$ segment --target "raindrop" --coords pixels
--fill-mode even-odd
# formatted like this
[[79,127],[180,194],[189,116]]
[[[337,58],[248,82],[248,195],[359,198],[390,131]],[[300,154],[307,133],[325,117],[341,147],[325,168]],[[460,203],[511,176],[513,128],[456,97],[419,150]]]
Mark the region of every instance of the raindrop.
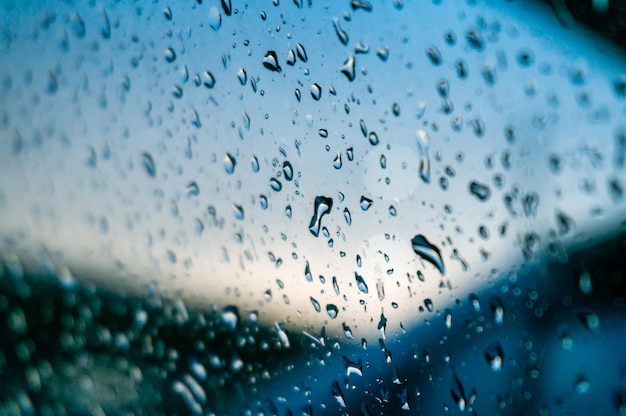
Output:
[[471,181],[469,186],[469,190],[471,194],[483,202],[489,199],[491,194],[490,188],[486,185],[479,183],[475,181]]
[[438,269],[442,275],[445,273],[444,268],[444,264],[439,249],[428,241],[422,234],[417,234],[411,241],[414,252],[420,256],[420,257],[433,265],[438,268]]
[[401,109],[398,103],[394,102],[392,105],[392,112],[396,117],[400,116],[401,110]]
[[310,300],[315,310],[319,313],[321,311],[321,307],[318,301],[312,297],[310,297]]
[[437,47],[433,45],[426,49],[426,52],[427,56],[433,65],[438,66],[442,63],[442,59],[441,54]]
[[371,199],[364,197],[366,196],[361,196],[360,202],[360,206],[363,211],[367,211],[371,206],[373,202]]
[[480,301],[477,295],[473,293],[472,292],[469,296],[469,301],[473,308],[475,312],[479,312],[481,308]]
[[419,169],[419,175],[422,180],[427,184],[430,183],[430,159],[428,155],[425,151],[420,160]]
[[247,74],[244,68],[240,68],[237,73],[237,76],[242,86],[246,85],[247,81]]
[[221,0],[221,2],[222,8],[227,17],[228,16],[231,16],[232,12],[232,5],[231,0]]
[[590,273],[586,270],[583,270],[579,275],[579,282],[578,282],[581,292],[588,295],[592,293],[593,289]]
[[265,55],[263,59],[263,66],[268,69],[275,72],[281,72],[281,68],[278,62],[278,60],[276,52],[272,50],[269,50]]
[[336,34],[338,37],[341,43],[346,47],[349,42],[349,37],[347,33],[340,27],[339,21],[337,18],[333,18],[333,24]]
[[208,22],[210,26],[213,30],[218,31],[221,27],[222,23],[222,19],[221,14],[218,8],[214,6],[212,7],[211,7],[209,11]]
[[311,219],[309,227],[309,231],[314,235],[312,236],[318,237],[321,226],[322,217],[331,211],[333,204],[332,198],[321,196],[316,196],[314,203],[314,213]]
[[342,324],[342,328],[347,339],[354,339],[352,332],[350,327],[343,322]]
[[387,47],[383,46],[382,46],[378,48],[376,53],[380,60],[384,62],[385,62],[388,60],[389,56],[389,50]]
[[242,206],[237,204],[233,204],[234,215],[237,220],[243,220],[244,218],[244,210]]
[[467,63],[462,59],[458,59],[460,60],[457,60],[455,65],[457,72],[457,74],[460,79],[464,79],[467,78],[468,74],[468,70]]
[[289,49],[288,54],[286,61],[286,63],[290,66],[294,66],[296,61],[296,57],[295,52],[291,49]]
[[334,160],[333,165],[335,169],[341,169],[342,165],[342,161],[341,152],[337,152],[337,155]]
[[297,55],[298,57],[301,61],[306,63],[308,61],[308,57],[306,51],[304,47],[301,43],[297,43],[296,48]]
[[277,179],[275,178],[271,178],[270,181],[270,186],[273,190],[277,192],[281,191],[282,187],[282,186],[281,182]]
[[226,153],[223,160],[224,166],[225,169],[228,174],[233,174],[235,169],[236,164],[236,160],[235,159],[230,153]]
[[319,84],[315,83],[313,84],[312,84],[310,89],[311,95],[312,96],[314,100],[319,101],[321,97],[322,92],[322,88]]
[[434,308],[434,306],[432,301],[430,298],[426,298],[424,301],[424,304],[429,312],[433,312]]
[[348,226],[350,226],[352,221],[351,218],[351,214],[348,208],[344,208],[344,212],[343,210],[345,220]]
[[251,163],[253,172],[258,172],[260,168],[258,160],[256,156],[252,156],[251,159]]
[[490,304],[491,303],[490,307],[494,317],[494,322],[499,325],[502,325],[504,320],[504,306],[502,301],[499,297],[495,297],[491,300]]
[[165,7],[163,13],[164,11],[164,15],[167,20],[172,20],[172,16],[173,17],[171,9],[169,7]]
[[389,213],[392,217],[396,217],[397,216],[397,212],[396,208],[392,205],[390,205],[389,208]]
[[352,54],[344,63],[340,69],[343,74],[347,77],[350,82],[354,81],[356,73],[355,70],[355,66],[356,60],[355,58]]
[[358,289],[365,294],[369,293],[368,292],[368,287],[363,277],[357,273],[355,271],[355,281],[356,279]]
[[168,63],[171,63],[175,61],[176,59],[176,54],[174,50],[170,47],[165,50],[165,58]]
[[346,154],[349,162],[354,160],[354,151],[352,147],[351,147],[347,149],[346,150]]
[[452,314],[450,310],[451,309],[446,309],[445,312],[445,322],[446,328],[450,329],[452,324]]
[[341,407],[345,409],[346,405],[345,399],[338,382],[335,379],[332,384],[331,392],[333,396]]
[[211,89],[214,87],[216,82],[214,77],[212,73],[206,70],[203,74],[204,78],[204,82],[203,83],[206,88]]
[[382,337],[382,339],[380,340],[384,350],[387,351],[386,347],[385,349],[382,340],[386,338],[386,333],[387,319],[384,314],[384,313],[381,312],[379,323],[378,322],[377,328],[380,332]]
[[487,347],[484,353],[485,358],[489,366],[492,371],[497,372],[501,371],[504,361],[504,355],[502,347],[499,342],[495,342]]
[[591,384],[589,380],[584,376],[580,374],[577,379],[574,386],[576,393],[580,395],[585,394],[590,390]]
[[238,310],[236,306],[229,305],[224,308],[222,312],[222,322],[226,325],[229,330],[235,330],[238,324],[239,318]]
[[371,145],[375,146],[379,144],[379,139],[377,133],[372,131],[368,135],[368,139]]
[[335,319],[337,317],[338,313],[338,307],[333,304],[327,304],[326,309],[327,314],[329,315],[331,319]]
[[142,153],[141,156],[141,162],[143,167],[146,172],[150,177],[155,178],[156,176],[156,166],[154,161],[152,157],[149,153]]
[[268,200],[266,196],[264,195],[260,195],[259,198],[259,202],[262,209],[264,210],[268,208]]
[[283,170],[284,176],[287,181],[291,181],[293,178],[293,168],[290,162],[288,161],[284,161],[283,164]]
[[313,280],[312,275],[310,270],[310,266],[308,261],[306,261],[305,266],[305,270],[304,272],[305,278],[308,282],[312,282]]
[[367,12],[372,12],[373,8],[372,4],[369,1],[365,0],[352,0],[351,3],[351,8],[356,11],[357,10],[363,10]]
[[186,187],[186,192],[188,196],[195,196],[199,195],[199,188],[198,184],[195,181],[191,181]]

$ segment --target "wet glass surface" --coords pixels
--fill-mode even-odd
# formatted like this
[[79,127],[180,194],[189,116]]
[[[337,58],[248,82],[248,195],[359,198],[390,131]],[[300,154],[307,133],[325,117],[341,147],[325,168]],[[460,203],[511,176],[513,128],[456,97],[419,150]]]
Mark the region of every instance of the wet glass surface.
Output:
[[538,1],[296,1],[76,2],[0,0],[0,414],[499,414],[626,414],[625,292],[626,219],[626,57],[623,50],[563,17],[562,10]]

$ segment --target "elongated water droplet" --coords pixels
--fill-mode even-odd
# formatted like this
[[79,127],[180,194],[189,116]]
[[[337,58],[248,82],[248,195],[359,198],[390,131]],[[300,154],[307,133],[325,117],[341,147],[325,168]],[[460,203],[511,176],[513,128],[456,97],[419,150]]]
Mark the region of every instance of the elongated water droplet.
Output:
[[270,186],[274,191],[279,192],[280,192],[282,188],[282,184],[279,180],[275,178],[271,178],[270,181]]
[[340,293],[336,276],[333,276],[332,281],[333,289],[336,295],[338,296]]
[[352,0],[351,3],[351,8],[356,11],[357,10],[363,10],[367,12],[371,12],[373,11],[373,7],[371,3],[369,1],[365,0]]
[[253,172],[258,172],[260,168],[259,162],[256,156],[252,156],[251,159],[251,164]]
[[154,161],[152,157],[149,153],[142,153],[141,156],[141,162],[143,167],[146,172],[150,177],[155,178],[156,176],[156,166]]
[[244,210],[242,206],[237,204],[233,204],[234,215],[236,219],[241,220],[245,219],[244,218]]
[[434,306],[432,301],[430,298],[426,298],[424,301],[424,304],[429,312],[433,312],[434,308]]
[[199,188],[198,184],[194,181],[193,181],[189,183],[188,184],[186,188],[186,192],[188,196],[195,196],[199,195]]
[[356,279],[358,289],[365,294],[368,294],[368,287],[363,277],[357,273],[355,271],[355,281]]
[[259,202],[262,209],[264,210],[268,208],[268,200],[266,196],[264,195],[260,195],[259,198]]
[[315,83],[311,85],[311,90],[310,88],[311,96],[312,96],[314,100],[319,101],[321,97],[322,92],[322,88],[319,84]]
[[231,0],[221,0],[221,5],[223,10],[227,17],[232,15],[232,4]]
[[291,181],[293,178],[293,168],[290,162],[288,161],[284,161],[283,164],[283,172],[284,176],[287,181]]
[[504,355],[502,347],[499,342],[495,342],[490,345],[487,348],[484,352],[485,359],[486,359],[489,366],[492,371],[497,372],[501,371],[504,361]]
[[310,297],[310,300],[315,310],[319,313],[321,311],[321,307],[318,301],[312,297]]
[[440,52],[437,47],[433,45],[434,46],[431,46],[426,49],[426,53],[429,59],[433,65],[437,66],[441,65],[442,61],[441,53]]
[[486,185],[475,181],[471,181],[469,186],[469,190],[471,194],[477,198],[482,202],[483,202],[489,199],[491,194],[490,188]]
[[247,74],[244,68],[240,68],[237,73],[237,76],[242,86],[246,85],[247,81]]
[[388,60],[389,56],[389,49],[387,48],[388,47],[382,46],[378,48],[376,54],[378,56],[381,61],[385,62]]
[[428,155],[425,151],[420,160],[419,169],[419,175],[423,182],[427,184],[430,183],[430,159]]
[[296,62],[296,56],[295,52],[291,49],[289,49],[288,54],[286,61],[287,65],[292,66],[294,66]]
[[336,34],[338,37],[341,43],[345,46],[347,46],[349,42],[349,37],[347,33],[341,28],[339,21],[337,18],[333,18],[333,24]]
[[226,153],[223,160],[224,166],[225,169],[228,174],[233,174],[235,169],[236,164],[236,160],[235,159],[230,153]]
[[165,50],[165,58],[168,63],[171,63],[175,61],[176,59],[176,54],[174,50],[170,47]]
[[333,380],[331,391],[333,396],[337,401],[340,406],[340,407],[345,408],[346,404],[345,399],[338,382],[335,380],[334,382]]
[[320,232],[322,217],[332,210],[333,202],[332,198],[321,196],[316,196],[314,203],[314,213],[311,219],[309,227],[310,232],[317,238]]
[[441,257],[440,250],[434,245],[429,242],[423,235],[419,234],[414,237],[411,241],[413,250],[417,254],[423,259],[428,262],[437,267],[441,274],[444,275],[445,274],[443,261]]
[[278,62],[278,58],[276,52],[272,50],[269,50],[265,55],[263,59],[263,66],[268,69],[275,72],[281,72],[281,68]]
[[342,165],[342,161],[341,152],[338,152],[337,155],[334,160],[333,165],[335,169],[341,169]]
[[222,321],[226,326],[229,330],[235,330],[238,324],[239,319],[239,315],[237,307],[230,305],[224,308],[222,312]]
[[344,208],[343,214],[344,212],[344,217],[348,226],[350,226],[352,221],[351,218],[351,214],[348,208]]
[[297,55],[298,57],[301,61],[306,63],[308,61],[308,57],[306,51],[304,47],[301,43],[297,43],[296,48]]
[[312,282],[313,281],[312,274],[311,274],[309,262],[307,261],[305,264],[305,270],[304,272],[305,278],[308,282]]

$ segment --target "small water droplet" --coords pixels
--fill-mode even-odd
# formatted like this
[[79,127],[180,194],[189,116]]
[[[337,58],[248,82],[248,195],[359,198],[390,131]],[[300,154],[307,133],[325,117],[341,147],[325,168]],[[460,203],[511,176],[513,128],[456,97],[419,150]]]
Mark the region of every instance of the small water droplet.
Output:
[[298,57],[301,61],[306,63],[308,61],[308,57],[306,51],[304,47],[301,43],[297,43],[296,47],[297,55]]
[[396,208],[392,205],[390,205],[389,208],[389,213],[392,217],[396,217],[397,216],[397,212]]
[[221,5],[223,10],[226,15],[227,16],[231,16],[232,12],[232,4],[231,0],[221,0]]
[[434,306],[432,301],[430,298],[426,298],[425,300],[424,298],[424,304],[429,312],[433,312],[434,308]]
[[284,161],[283,164],[283,172],[284,176],[287,181],[291,181],[293,178],[293,168],[290,162],[288,161]]
[[252,156],[251,159],[251,163],[253,172],[255,173],[259,171],[260,167],[258,160],[256,156]]
[[212,73],[208,71],[203,72],[204,81],[203,83],[206,88],[211,89],[214,87],[216,82],[214,77]]
[[373,131],[368,134],[368,139],[371,145],[375,146],[379,144],[379,140],[378,136],[376,132]]
[[483,202],[489,199],[491,195],[490,188],[486,185],[475,181],[471,181],[469,186],[469,190],[471,194]]
[[314,213],[311,219],[309,226],[309,230],[315,237],[319,236],[320,229],[323,216],[330,212],[332,208],[333,204],[332,198],[321,196],[317,196],[314,201]]
[[371,206],[373,203],[374,202],[370,199],[365,197],[366,196],[361,196],[360,201],[360,206],[363,211],[367,211]]
[[492,371],[497,372],[501,371],[504,361],[504,355],[502,347],[498,341],[494,343],[489,345],[484,352],[484,356],[489,366]]
[[427,56],[433,65],[437,66],[441,65],[442,61],[441,53],[440,52],[436,46],[432,45],[426,49],[426,52]]
[[381,61],[386,62],[388,61],[389,55],[389,50],[387,47],[383,46],[382,46],[378,48],[376,54]]
[[337,156],[335,158],[333,162],[333,165],[335,169],[341,169],[342,165],[342,161],[341,152],[337,152]]
[[279,192],[280,192],[282,188],[282,184],[279,180],[275,178],[271,178],[270,181],[270,186],[274,191]]
[[175,61],[176,59],[176,54],[174,50],[170,47],[165,50],[165,58],[168,63],[171,63]]
[[338,382],[335,379],[332,384],[331,392],[333,396],[336,400],[340,407],[344,408],[346,407],[346,403],[345,399]]
[[432,244],[422,235],[418,233],[411,241],[413,250],[417,254],[423,259],[435,266],[440,272],[443,276],[445,274],[443,261],[441,257],[440,250],[436,246]]
[[146,172],[151,178],[155,178],[156,176],[156,166],[154,161],[152,157],[149,153],[142,153],[141,156],[141,162],[143,167]]
[[244,218],[244,210],[242,206],[237,204],[233,204],[234,215],[237,220],[243,220]]
[[321,311],[321,307],[318,301],[312,297],[310,297],[310,300],[315,310],[319,313]]
[[247,82],[247,74],[244,68],[240,68],[237,73],[237,76],[242,86],[245,86]]
[[310,266],[308,261],[306,261],[305,266],[305,270],[304,272],[305,278],[308,282],[312,282],[313,280],[312,275],[310,270]]
[[235,169],[236,164],[236,160],[235,159],[230,153],[226,153],[223,160],[224,166],[225,169],[228,174],[233,174]]
[[168,20],[172,20],[173,14],[172,16],[172,12],[170,8],[171,7],[165,7],[163,11],[164,13],[165,18]]
[[186,192],[188,196],[198,196],[200,191],[199,192],[199,187],[197,183],[195,181],[191,181],[186,187]]
[[315,83],[311,85],[311,90],[310,88],[311,95],[314,100],[319,101],[321,97],[322,92],[322,88],[319,84]]

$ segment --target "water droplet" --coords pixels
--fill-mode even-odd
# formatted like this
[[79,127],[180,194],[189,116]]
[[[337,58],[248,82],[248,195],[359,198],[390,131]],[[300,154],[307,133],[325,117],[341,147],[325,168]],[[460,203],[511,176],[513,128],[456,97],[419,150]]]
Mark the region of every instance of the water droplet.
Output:
[[231,16],[232,12],[232,4],[231,0],[221,0],[221,5],[223,10],[226,15],[227,16]]
[[494,317],[494,322],[498,325],[502,325],[504,320],[504,305],[502,301],[499,297],[493,297],[495,298],[491,299],[490,306],[492,313]]
[[243,220],[244,218],[244,210],[242,206],[237,204],[233,204],[234,215],[237,220]]
[[387,62],[389,57],[389,50],[386,46],[382,46],[378,48],[376,53],[379,59],[384,62]]
[[329,315],[331,319],[335,319],[337,317],[338,313],[338,307],[333,304],[327,304],[326,309],[328,315]]
[[315,83],[311,85],[311,90],[310,88],[311,95],[314,100],[319,101],[321,97],[322,92],[322,88],[319,84]]
[[156,176],[156,166],[154,161],[152,157],[149,153],[142,153],[141,156],[141,162],[143,167],[146,172],[150,177],[155,178]]
[[444,265],[443,261],[441,257],[440,250],[436,246],[432,244],[422,235],[418,233],[411,241],[413,250],[417,254],[423,259],[435,266],[440,272],[443,276],[445,274],[444,269]]
[[420,160],[419,169],[419,175],[423,182],[427,184],[430,183],[430,159],[427,152],[424,152]]
[[333,165],[335,169],[341,169],[342,165],[342,161],[341,152],[337,152],[337,156],[335,158],[333,162]]
[[224,166],[225,169],[228,174],[233,174],[235,169],[236,164],[236,160],[235,159],[230,153],[226,153],[223,160]]
[[337,276],[333,276],[332,281],[333,289],[336,295],[338,296],[340,293],[339,286],[338,288],[338,283],[336,277]]
[[244,68],[240,68],[237,73],[237,76],[242,86],[245,86],[247,82],[247,74]]
[[165,50],[165,58],[168,63],[171,63],[175,61],[176,59],[176,54],[174,50],[170,47]]
[[296,47],[297,55],[298,57],[301,61],[306,63],[308,61],[308,57],[306,51],[304,47],[301,43],[297,43]]
[[333,18],[333,24],[336,34],[338,37],[341,43],[345,46],[347,46],[349,42],[349,37],[347,33],[341,28],[339,21],[337,18]]
[[373,203],[374,202],[370,199],[365,197],[366,196],[361,196],[360,201],[360,206],[363,211],[367,211],[371,206]]
[[318,301],[312,297],[310,297],[310,300],[315,310],[319,313],[321,311],[321,307]]
[[589,331],[595,334],[599,332],[600,328],[600,318],[598,314],[592,311],[584,311],[579,313],[578,312],[578,317],[585,326]]
[[314,201],[314,213],[311,219],[309,226],[309,230],[313,236],[318,237],[321,226],[323,216],[330,212],[332,208],[333,204],[332,198],[321,196],[317,196]]
[[204,86],[209,89],[212,89],[215,85],[216,82],[214,77],[212,73],[208,71],[203,72],[204,82]]
[[469,296],[469,301],[473,308],[475,312],[479,312],[481,308],[479,299],[477,295],[473,293],[472,292]]
[[343,74],[347,77],[350,82],[354,81],[356,75],[355,68],[356,59],[352,54],[343,64],[340,69]]
[[288,161],[284,161],[283,164],[283,172],[284,176],[287,181],[291,181],[293,178],[293,168],[290,162]]
[[489,366],[492,371],[497,372],[501,371],[504,361],[504,355],[502,347],[499,342],[494,342],[488,346],[484,353],[485,358]]
[[351,147],[347,149],[346,150],[346,154],[349,162],[354,160],[354,152],[352,147]]
[[271,178],[270,181],[270,186],[274,191],[279,192],[280,192],[282,188],[282,184],[279,180],[275,178]]
[[471,181],[469,186],[469,190],[471,194],[483,202],[489,199],[491,194],[490,188],[486,185],[475,181]]
[[452,314],[450,310],[451,309],[446,309],[445,312],[445,322],[446,328],[450,329],[452,324]]
[[335,379],[332,384],[331,392],[333,396],[341,407],[345,409],[346,405],[345,399],[338,382]]
[[352,0],[351,3],[351,8],[356,11],[357,10],[362,10],[367,12],[371,12],[373,11],[373,7],[371,3],[369,1],[365,0]]
[[576,393],[580,395],[585,394],[590,390],[591,384],[589,380],[584,376],[580,374],[577,379],[574,385],[574,390],[575,388]]
[[208,22],[210,26],[213,30],[218,31],[221,27],[222,23],[222,19],[221,14],[218,8],[214,6],[212,6],[209,11],[208,20]]
[[390,205],[389,208],[389,213],[392,217],[396,217],[397,216],[397,212],[396,208],[392,205]]
[[579,287],[582,293],[583,293],[588,295],[592,293],[593,289],[592,284],[591,277],[590,273],[586,270],[583,270],[579,275]]
[[364,276],[362,276],[355,272],[355,281],[356,279],[358,289],[365,294],[368,294],[368,287],[363,277]]
[[426,49],[426,52],[427,56],[433,65],[437,66],[441,65],[442,61],[441,53],[440,52],[436,46],[432,45]]
[[263,59],[263,66],[271,71],[277,72],[281,73],[281,68],[278,62],[278,60],[276,52],[272,50],[269,50],[265,55]]
[[305,270],[304,272],[305,278],[308,282],[312,282],[313,280],[312,275],[310,270],[310,266],[308,261],[306,261],[305,266]]
[[425,300],[424,298],[424,304],[429,312],[433,312],[434,308],[434,306],[432,301],[430,298],[426,298]]
[[255,173],[259,171],[260,167],[258,160],[256,156],[252,156],[251,159],[251,163],[253,172]]
[[197,183],[195,181],[191,181],[186,187],[186,192],[188,196],[198,196],[200,191],[199,192],[199,187]]
[[172,20],[172,16],[173,17],[171,9],[169,7],[165,7],[163,11],[164,13],[165,18],[168,20]]
[[377,133],[372,131],[372,132],[369,133],[368,138],[369,141],[371,145],[375,146],[379,144],[379,139]]
[[238,324],[239,318],[238,310],[236,306],[229,305],[224,308],[222,312],[222,321],[226,326],[229,330],[235,330]]
[[[388,320],[387,319],[384,314],[384,313],[381,312],[379,323],[378,322],[377,328],[380,332],[383,340],[386,338],[386,328]],[[381,345],[383,346],[383,350],[387,351],[387,350],[381,340]]]

